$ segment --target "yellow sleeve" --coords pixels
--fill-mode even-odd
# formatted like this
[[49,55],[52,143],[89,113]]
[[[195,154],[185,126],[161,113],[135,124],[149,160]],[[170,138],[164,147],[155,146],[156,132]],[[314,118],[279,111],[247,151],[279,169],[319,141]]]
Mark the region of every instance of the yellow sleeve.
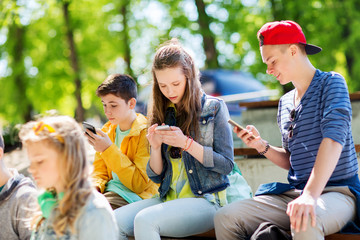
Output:
[[92,181],[95,187],[99,187],[99,188],[102,194],[104,192],[106,183],[110,180],[111,176],[108,175],[108,172],[107,167],[104,161],[101,157],[99,152],[96,152],[95,155],[95,159],[93,163],[93,167],[94,167],[92,175]]
[[[123,154],[120,149],[118,149],[114,143],[110,147],[100,154],[102,158],[107,166],[112,171],[116,173],[122,183],[128,188],[134,192],[138,194],[142,193],[146,188],[150,181],[146,173],[146,166],[148,161],[150,157],[148,149],[148,142],[146,136],[146,128],[140,132],[139,137],[132,137],[127,144],[127,151],[128,155]],[[134,156],[132,160],[127,156],[133,156]]]

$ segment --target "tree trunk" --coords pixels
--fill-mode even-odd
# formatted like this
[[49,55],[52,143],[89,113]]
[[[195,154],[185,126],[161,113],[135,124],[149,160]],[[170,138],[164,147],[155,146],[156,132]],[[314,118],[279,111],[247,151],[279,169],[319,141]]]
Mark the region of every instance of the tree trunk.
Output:
[[85,119],[84,114],[85,116],[85,114],[82,102],[81,94],[82,84],[81,80],[80,75],[79,63],[74,39],[73,34],[73,30],[70,21],[69,4],[71,3],[68,1],[63,1],[63,11],[65,23],[67,39],[70,50],[70,58],[71,66],[74,72],[75,80],[74,78],[75,88],[75,98],[76,96],[77,105],[75,115],[75,119],[80,122],[84,121]]
[[212,69],[219,68],[218,58],[218,54],[215,45],[215,40],[214,36],[211,31],[209,26],[211,22],[210,18],[207,14],[205,10],[205,4],[203,0],[195,0],[195,3],[197,7],[199,17],[198,18],[198,22],[200,26],[200,31],[203,37],[204,51],[205,49],[206,59],[206,67]]
[[123,29],[122,33],[123,35],[124,55],[124,59],[126,63],[127,69],[126,68],[127,73],[133,77],[137,81],[135,78],[134,74],[131,67],[131,52],[129,36],[128,31],[128,22],[127,15],[128,9],[130,2],[129,0],[124,0],[120,10],[121,15],[122,13],[123,19]]
[[24,62],[24,51],[25,31],[25,27],[17,25],[15,22],[12,27],[14,44],[13,47],[13,66],[14,82],[16,87],[14,90],[17,92],[14,94],[17,103],[18,111],[21,115],[22,120],[26,122],[31,120],[31,113],[33,108],[32,105],[27,97],[26,92],[27,85]]

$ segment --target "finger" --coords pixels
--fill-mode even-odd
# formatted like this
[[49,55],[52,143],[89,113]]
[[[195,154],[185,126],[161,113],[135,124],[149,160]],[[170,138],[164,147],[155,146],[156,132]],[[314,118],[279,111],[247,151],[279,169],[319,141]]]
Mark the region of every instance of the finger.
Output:
[[148,133],[154,133],[155,132],[155,128],[159,125],[158,124],[154,124],[148,128]]
[[287,207],[287,209],[286,214],[290,217],[292,210],[292,205],[290,202]]
[[304,210],[303,211],[302,207],[301,207],[296,210],[295,219],[295,231],[298,232],[300,231],[301,224],[303,216]]
[[306,231],[308,222],[309,214],[309,212],[307,208],[306,208],[303,214],[301,223],[302,227],[301,226],[302,231]]
[[87,138],[89,141],[94,139],[94,137],[92,135],[93,133],[87,129],[86,129],[85,133],[84,133]]
[[94,146],[94,139],[90,139],[89,137],[88,141],[90,145]]
[[[234,133],[238,134],[240,132],[240,128],[239,128],[235,126],[234,128],[233,126],[233,129]],[[238,137],[240,137],[239,135]]]
[[311,223],[312,227],[315,227],[316,225],[316,215],[314,207],[312,207],[309,212],[309,214],[311,218]]

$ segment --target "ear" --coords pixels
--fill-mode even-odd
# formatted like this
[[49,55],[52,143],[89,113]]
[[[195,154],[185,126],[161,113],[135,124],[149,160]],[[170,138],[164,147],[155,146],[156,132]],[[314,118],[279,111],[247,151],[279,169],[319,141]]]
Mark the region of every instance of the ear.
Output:
[[136,99],[135,98],[131,98],[128,102],[128,104],[130,109],[134,109],[136,105]]
[[292,56],[296,55],[299,51],[300,50],[298,46],[296,44],[292,44],[289,46],[289,50],[291,55]]
[[2,160],[4,153],[4,149],[0,147],[0,162]]

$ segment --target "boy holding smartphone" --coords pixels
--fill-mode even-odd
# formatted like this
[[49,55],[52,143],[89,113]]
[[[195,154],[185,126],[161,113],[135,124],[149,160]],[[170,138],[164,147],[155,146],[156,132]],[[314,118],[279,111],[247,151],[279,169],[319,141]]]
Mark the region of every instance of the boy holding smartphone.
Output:
[[325,236],[335,233],[341,230],[348,232],[359,231],[359,229],[349,229],[355,223],[359,224],[360,187],[357,158],[351,131],[351,119],[352,111],[348,91],[345,80],[340,74],[333,72],[324,72],[314,67],[308,59],[308,55],[315,54],[321,51],[319,47],[307,44],[304,33],[299,25],[292,21],[268,22],[259,30],[258,35],[262,60],[267,66],[267,73],[276,77],[280,84],[293,83],[295,89],[282,96],[279,102],[277,122],[282,136],[282,147],[274,147],[262,138],[254,126],[249,126],[243,130],[236,128],[234,130],[247,146],[255,149],[275,164],[288,170],[288,184],[282,183],[261,184],[254,198],[232,203],[219,210],[215,217],[215,229],[217,239],[245,239],[253,234],[262,222],[269,222],[286,231],[291,231],[292,239],[302,239],[323,240]]
[[103,126],[101,130],[97,129],[95,134],[88,130],[86,130],[88,141],[96,150],[95,159],[93,164],[94,168],[92,175],[93,182],[98,191],[105,195],[113,209],[115,209],[133,202],[144,199],[151,198],[157,191],[158,186],[149,179],[146,173],[146,166],[149,159],[148,142],[146,138],[147,124],[147,119],[141,114],[135,112],[137,89],[135,81],[129,75],[117,74],[112,74],[98,87],[96,92],[97,96],[101,98],[105,114],[109,121]]

